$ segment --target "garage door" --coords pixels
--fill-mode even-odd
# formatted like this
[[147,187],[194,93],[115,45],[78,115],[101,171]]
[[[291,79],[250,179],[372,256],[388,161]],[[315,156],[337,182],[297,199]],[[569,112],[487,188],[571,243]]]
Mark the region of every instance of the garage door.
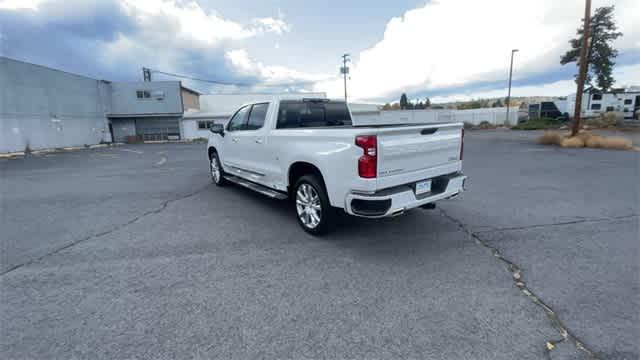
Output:
[[151,140],[157,140],[180,139],[179,118],[137,118],[135,122],[136,126],[136,134],[143,137],[141,138],[146,141]]
[[113,141],[116,142],[125,142],[127,137],[136,135],[135,119],[111,119],[111,126],[110,130],[112,131]]

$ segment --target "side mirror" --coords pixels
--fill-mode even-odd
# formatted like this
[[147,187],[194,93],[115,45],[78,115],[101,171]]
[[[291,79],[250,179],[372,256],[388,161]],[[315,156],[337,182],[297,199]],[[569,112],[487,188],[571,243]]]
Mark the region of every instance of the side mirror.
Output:
[[224,136],[224,126],[221,124],[215,124],[215,123],[210,126],[210,131],[215,134],[220,134],[218,135]]

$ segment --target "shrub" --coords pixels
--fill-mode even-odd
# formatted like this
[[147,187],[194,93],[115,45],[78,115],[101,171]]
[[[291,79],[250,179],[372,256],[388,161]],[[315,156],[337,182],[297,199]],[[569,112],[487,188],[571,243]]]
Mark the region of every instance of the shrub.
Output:
[[593,148],[611,149],[616,150],[630,150],[634,148],[631,140],[621,137],[609,137],[594,135],[588,132],[580,132],[577,136],[572,137],[567,134],[559,132],[545,131],[541,136],[537,138],[537,143],[545,145],[557,145],[566,148],[580,148],[584,147]]
[[620,150],[629,150],[633,149],[633,145],[630,140],[622,137],[605,137],[599,136],[597,144],[599,148],[611,149]]
[[620,120],[619,118],[624,118],[615,112],[606,112],[599,115],[601,116],[585,119],[584,124],[591,127],[600,128],[604,128],[613,127],[617,125]]
[[567,136],[565,134],[557,132],[546,131],[539,137],[538,137],[537,141],[539,144],[548,145],[560,145],[561,141]]
[[573,136],[575,137],[568,137],[561,140],[560,146],[564,148],[580,148],[585,146],[585,142],[582,138],[578,136]]
[[489,122],[487,121],[483,121],[479,123],[478,128],[483,129],[491,129],[496,127]]

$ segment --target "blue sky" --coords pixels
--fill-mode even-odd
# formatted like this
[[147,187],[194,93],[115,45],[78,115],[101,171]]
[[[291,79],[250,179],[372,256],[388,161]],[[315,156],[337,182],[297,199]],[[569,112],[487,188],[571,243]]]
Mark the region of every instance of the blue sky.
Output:
[[[583,1],[527,0],[400,0],[390,1],[198,0],[0,0],[0,54],[6,56],[99,78],[122,81],[140,80],[142,66],[209,79],[255,84],[251,87],[214,86],[206,83],[187,81],[188,85],[205,92],[267,91],[280,89],[324,91],[338,98],[342,93],[342,81],[338,74],[341,53],[350,52],[353,58],[349,88],[353,100],[375,102],[395,101],[403,91],[413,98],[429,96],[438,101],[466,100],[472,98],[500,96],[505,92],[510,50],[518,47],[514,69],[514,95],[566,95],[573,91],[575,66],[559,66],[559,58],[578,25]],[[632,23],[640,23],[640,2],[636,0],[616,0],[616,18],[624,36],[615,43],[620,52],[615,72],[618,85],[640,85],[640,33],[632,30]],[[613,4],[613,0],[594,0],[594,7]],[[170,79],[155,73],[155,79]]]

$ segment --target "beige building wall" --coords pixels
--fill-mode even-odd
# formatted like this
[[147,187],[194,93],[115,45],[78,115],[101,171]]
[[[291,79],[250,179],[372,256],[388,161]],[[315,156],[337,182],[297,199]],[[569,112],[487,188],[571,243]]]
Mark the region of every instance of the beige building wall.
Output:
[[193,92],[187,90],[183,88],[181,91],[182,92],[182,96],[184,111],[191,109],[195,110],[199,110],[200,106],[199,95]]

